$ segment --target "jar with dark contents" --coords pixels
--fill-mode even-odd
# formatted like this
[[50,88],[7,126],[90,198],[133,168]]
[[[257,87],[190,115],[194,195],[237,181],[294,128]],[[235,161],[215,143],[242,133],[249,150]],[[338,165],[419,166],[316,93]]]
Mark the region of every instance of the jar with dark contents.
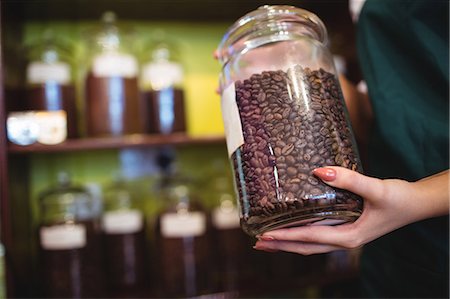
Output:
[[[67,46],[50,32],[48,30],[38,45],[33,45],[29,51],[29,62],[26,69],[26,79],[25,110],[46,112],[41,114],[38,120],[40,124],[41,130],[49,131],[39,133],[44,135],[41,143],[51,144],[62,142],[66,137],[71,138],[79,137],[78,128],[78,121],[76,97],[72,76],[72,67],[68,62],[70,58],[70,54]],[[63,121],[57,121],[61,117],[59,112],[63,112]]]
[[113,184],[105,189],[104,196],[104,206],[102,218],[103,244],[103,252],[108,291],[113,297],[129,297],[144,296],[144,285],[146,273],[145,232],[144,215],[135,199],[123,179],[117,178]]
[[242,291],[246,290],[248,282],[254,269],[250,262],[251,255],[253,254],[252,241],[249,236],[244,233],[240,227],[239,211],[235,203],[234,198],[231,193],[232,189],[226,177],[219,177],[213,180],[213,187],[211,190],[211,196],[215,198],[216,206],[212,209],[211,214],[213,248],[215,265],[215,286],[218,292],[224,292],[234,297],[240,295]]
[[159,297],[193,297],[207,294],[211,292],[210,237],[209,226],[206,212],[202,204],[191,193],[186,185],[177,183],[164,186],[159,194],[161,200],[165,201],[165,207],[158,217],[155,235],[158,259],[157,272],[160,282]]
[[174,44],[167,41],[158,41],[152,48],[150,61],[143,64],[141,76],[141,88],[143,91],[143,96],[145,111],[145,129],[147,133],[168,134],[186,132],[185,97],[184,89],[183,85],[184,81],[184,75],[182,66],[176,57],[177,48]]
[[129,48],[132,41],[132,33],[127,34],[119,29],[116,20],[116,15],[112,12],[105,12],[102,17],[102,27],[92,36],[96,39],[90,42],[91,48],[91,61],[85,82],[85,103],[87,130],[87,136],[118,136],[143,132],[143,125],[141,103],[138,84],[138,61]]
[[39,240],[41,277],[45,298],[88,298],[104,296],[103,274],[101,266],[100,235],[98,219],[92,213],[95,209],[91,196],[84,188],[73,185],[65,173],[60,173],[58,179],[58,185],[42,193],[40,197],[40,215]]
[[326,185],[311,173],[316,168],[324,166],[340,166],[362,172],[361,164],[332,56],[327,46],[328,41],[326,28],[317,16],[305,10],[290,6],[264,6],[240,18],[226,33],[218,49],[219,59],[223,66],[221,76],[222,97],[221,101],[228,151],[234,170],[236,191],[241,212],[241,225],[246,232],[253,236],[275,228],[303,225],[333,225],[356,220],[362,212],[362,199],[355,194]]

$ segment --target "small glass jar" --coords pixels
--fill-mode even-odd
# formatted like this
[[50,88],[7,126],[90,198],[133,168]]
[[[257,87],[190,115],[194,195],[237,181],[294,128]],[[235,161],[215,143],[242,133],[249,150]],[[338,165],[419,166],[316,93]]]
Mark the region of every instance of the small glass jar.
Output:
[[116,15],[112,12],[104,12],[100,29],[92,35],[96,40],[89,42],[92,48],[91,59],[85,85],[87,136],[118,136],[143,132],[143,122],[141,114],[141,107],[138,83],[138,61],[130,49],[132,34],[125,34],[124,30],[120,30],[117,24]]
[[164,41],[159,41],[152,47],[151,56],[151,60],[145,63],[142,68],[141,81],[141,88],[143,91],[143,95],[145,110],[145,129],[147,133],[167,134],[179,132],[186,132],[185,99],[185,95],[183,86],[184,80],[184,72],[181,64],[176,58],[176,46],[172,43]]
[[[78,131],[78,123],[77,108],[75,90],[72,77],[72,66],[67,62],[69,53],[59,40],[49,32],[46,32],[43,40],[39,42],[39,46],[35,45],[30,49],[30,60],[26,70],[26,109],[33,111],[45,111],[49,112],[40,116],[41,128],[41,143],[50,144],[58,143],[64,141],[65,137],[74,138],[79,136]],[[58,116],[59,111],[64,111],[63,122],[57,120],[54,115]]]
[[355,194],[328,186],[311,173],[317,167],[337,165],[361,172],[361,165],[332,56],[327,46],[327,31],[321,20],[310,12],[291,6],[264,6],[240,18],[226,33],[218,49],[219,59],[223,66],[221,76],[222,108],[228,151],[234,170],[236,191],[238,195],[241,215],[241,225],[246,232],[253,236],[275,228],[311,224],[332,225],[356,220],[362,212],[362,199]]
[[39,238],[42,275],[42,280],[46,298],[74,298],[103,296],[103,278],[101,270],[100,239],[98,219],[92,212],[94,204],[90,195],[84,188],[73,185],[66,173],[59,173],[58,178],[58,185],[43,192],[40,196],[40,216]]
[[240,227],[239,211],[232,195],[231,181],[226,177],[218,177],[212,180],[213,185],[211,189],[210,194],[216,205],[212,210],[211,214],[213,249],[216,267],[215,276],[214,274],[216,292],[224,292],[236,295],[247,287],[247,283],[253,269],[249,261],[253,251],[251,247],[252,241],[249,236],[244,233]]
[[165,202],[165,207],[158,217],[156,228],[156,251],[158,258],[157,274],[160,280],[159,297],[191,297],[203,295],[211,292],[210,237],[210,227],[206,212],[202,204],[192,194],[186,185],[181,183],[177,179],[165,177],[159,193],[160,199]]
[[146,271],[144,216],[132,194],[122,179],[116,178],[112,185],[106,188],[104,194],[104,208],[102,218],[102,224],[105,267],[108,286],[108,289],[111,294],[125,296],[136,296],[142,294]]

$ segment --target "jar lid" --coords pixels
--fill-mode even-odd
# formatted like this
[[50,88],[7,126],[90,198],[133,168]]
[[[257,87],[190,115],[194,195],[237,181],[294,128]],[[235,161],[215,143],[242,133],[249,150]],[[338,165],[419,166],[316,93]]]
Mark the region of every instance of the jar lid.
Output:
[[314,14],[306,10],[292,6],[282,5],[265,5],[245,15],[236,21],[227,31],[223,37],[218,48],[218,59],[222,64],[226,64],[231,56],[244,50],[250,48],[254,48],[267,43],[289,40],[295,36],[306,36],[314,39],[324,44],[328,43],[328,37],[326,28],[322,21]]

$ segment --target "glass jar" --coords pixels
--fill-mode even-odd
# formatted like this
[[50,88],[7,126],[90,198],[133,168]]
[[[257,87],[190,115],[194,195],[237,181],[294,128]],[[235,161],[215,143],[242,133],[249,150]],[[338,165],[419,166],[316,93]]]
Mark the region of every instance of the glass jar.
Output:
[[217,288],[217,292],[224,292],[236,295],[245,288],[254,266],[249,263],[250,258],[253,253],[250,237],[244,233],[240,227],[239,212],[232,195],[231,180],[225,177],[218,177],[212,180],[213,184],[210,197],[214,197],[216,205],[211,212],[212,236],[214,247],[214,256],[216,263],[215,287]]
[[105,12],[102,17],[102,27],[94,34],[95,40],[91,42],[93,50],[92,59],[85,83],[87,135],[92,136],[117,136],[136,133],[142,133],[143,129],[138,82],[138,63],[136,58],[128,47],[131,43],[131,34],[126,34],[120,30],[116,22],[116,15],[112,12]]
[[43,192],[40,196],[40,221],[39,236],[42,276],[44,291],[47,298],[74,298],[103,296],[103,279],[101,271],[100,239],[98,219],[92,212],[94,204],[90,195],[85,189],[72,184],[67,174],[61,172],[58,176],[58,185]]
[[142,295],[143,284],[145,280],[145,269],[146,265],[145,248],[144,215],[122,179],[116,178],[112,185],[106,188],[104,194],[104,209],[102,217],[102,223],[105,267],[108,286],[108,290],[113,294],[127,297],[132,296]]
[[210,242],[209,222],[203,205],[191,194],[187,186],[176,181],[172,178],[164,178],[164,182],[159,193],[160,200],[165,201],[165,207],[158,217],[156,228],[156,238],[157,254],[159,262],[157,274],[160,279],[159,297],[192,297],[206,294],[211,291]]
[[[50,32],[46,32],[42,41],[32,47],[29,55],[31,60],[27,66],[26,73],[26,109],[33,111],[46,111],[47,113],[41,115],[40,119],[41,135],[45,135],[38,139],[39,142],[49,144],[58,143],[64,141],[65,137],[74,138],[79,136],[78,129],[77,109],[75,93],[75,89],[72,78],[72,69],[68,61],[68,51],[56,37]],[[63,118],[64,121],[58,121],[60,111],[64,111]]]
[[362,212],[362,199],[355,194],[328,186],[311,173],[317,167],[336,165],[362,172],[360,161],[331,53],[327,47],[327,31],[321,20],[310,12],[291,6],[264,6],[240,18],[225,34],[218,49],[219,59],[223,67],[221,73],[222,109],[229,156],[233,164],[236,190],[239,199],[241,226],[249,235],[256,235],[275,228],[311,224],[332,225],[356,220]]
[[153,46],[151,60],[143,65],[142,69],[141,80],[145,108],[146,114],[145,118],[146,122],[145,128],[148,133],[168,134],[178,132],[186,132],[185,101],[185,95],[183,85],[184,76],[182,65],[176,58],[176,46],[164,41],[159,41]]

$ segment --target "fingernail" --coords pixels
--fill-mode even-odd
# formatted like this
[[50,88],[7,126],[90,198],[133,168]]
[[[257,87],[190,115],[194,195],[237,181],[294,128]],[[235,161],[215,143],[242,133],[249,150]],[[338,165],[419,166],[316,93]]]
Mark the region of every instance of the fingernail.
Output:
[[268,252],[276,252],[279,250],[273,249],[272,249],[262,246],[258,244],[256,244],[256,245],[252,247],[256,250],[258,250]]
[[275,240],[275,238],[271,236],[267,235],[260,235],[256,237],[259,238],[257,239],[264,241],[271,241]]
[[336,170],[326,167],[322,167],[324,168],[317,168],[313,170],[313,174],[317,176],[321,179],[325,181],[332,181],[336,179],[336,174],[337,176]]

